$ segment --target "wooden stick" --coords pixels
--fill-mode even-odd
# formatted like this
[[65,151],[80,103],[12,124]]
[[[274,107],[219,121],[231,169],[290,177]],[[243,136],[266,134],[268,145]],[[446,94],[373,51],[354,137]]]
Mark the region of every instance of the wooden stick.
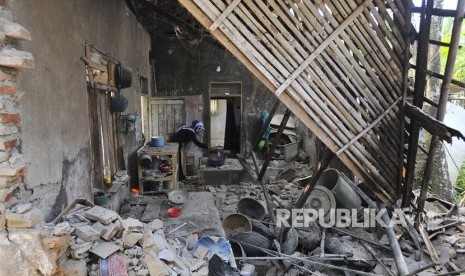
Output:
[[355,137],[348,143],[346,145],[336,152],[336,156],[338,156],[344,151],[351,145],[354,143],[370,130],[377,124],[378,124],[380,120],[384,118],[397,104],[402,98],[399,98],[379,117],[374,121],[364,130]]
[[310,179],[306,184],[305,182],[305,187],[301,195],[295,204],[295,208],[298,209],[303,208],[303,207],[309,196],[313,190],[319,178],[330,162],[333,158],[334,154],[330,149],[326,148],[325,149],[324,155],[321,161],[319,162],[317,170],[315,171]]
[[224,11],[210,27],[210,31],[214,31],[223,21],[233,10],[240,2],[242,0],[234,0]]
[[[272,202],[269,192],[266,186],[261,179],[257,179],[259,182],[262,188],[265,199],[267,206],[268,212],[272,222],[275,223],[276,221],[276,219]],[[259,170],[255,154],[252,150],[252,159],[255,167],[255,171],[258,176],[259,174]]]
[[[433,263],[439,263],[439,258],[435,249],[430,240],[426,231],[423,226],[423,225],[420,224],[418,227],[419,232],[427,249]],[[440,265],[436,265],[436,270],[441,270],[441,266]]]

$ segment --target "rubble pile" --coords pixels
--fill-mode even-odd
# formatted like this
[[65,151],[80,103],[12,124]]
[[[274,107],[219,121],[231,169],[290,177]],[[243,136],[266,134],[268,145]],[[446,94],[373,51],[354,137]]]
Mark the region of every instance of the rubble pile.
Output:
[[[234,256],[240,263],[239,267],[246,265],[255,266],[254,270],[260,275],[272,276],[279,275],[356,275],[399,275],[395,256],[385,228],[380,225],[337,227],[322,226],[319,222],[291,227],[278,227],[272,222],[261,185],[243,182],[238,185],[222,185],[205,187],[215,195],[217,207],[222,219],[227,218],[236,213],[241,213],[249,217],[254,235],[241,233],[229,237],[229,242],[241,244],[242,250]],[[415,214],[405,210],[399,211],[407,223],[392,226],[404,261],[409,272],[413,275],[428,275],[446,273],[457,275],[465,272],[465,209],[444,201],[429,197],[425,208],[429,211],[417,230],[413,227]],[[277,178],[272,177],[268,180],[267,187],[270,195],[273,211],[280,208],[291,209],[303,191],[300,179],[281,173]],[[266,215],[261,221],[239,210],[238,203],[245,198],[251,198],[262,204],[266,211]],[[269,248],[261,239],[256,239],[256,234],[266,238],[271,243]],[[373,203],[362,200],[362,208],[370,208]],[[356,193],[364,193],[358,189]],[[391,209],[389,216],[393,213]]]
[[163,223],[160,219],[156,219],[149,223],[143,223],[137,219],[133,218],[122,219],[120,215],[115,212],[99,206],[86,206],[77,204],[62,218],[62,222],[55,225],[49,224],[44,226],[45,231],[50,235],[57,236],[65,235],[69,236],[69,248],[64,256],[70,261],[81,264],[79,271],[86,273],[77,275],[110,275],[107,270],[116,267],[122,274],[116,274],[133,276],[138,275],[208,275],[208,265],[206,261],[196,259],[188,250],[194,245],[187,245],[185,240],[175,238],[167,238],[163,230]]

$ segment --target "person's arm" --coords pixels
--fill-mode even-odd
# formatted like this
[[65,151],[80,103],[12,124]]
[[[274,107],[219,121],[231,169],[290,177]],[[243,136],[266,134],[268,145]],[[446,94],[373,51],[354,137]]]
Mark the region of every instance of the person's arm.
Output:
[[196,135],[194,134],[196,133],[192,133],[192,140],[195,144],[201,148],[207,149],[210,147],[207,144],[203,143],[198,140]]

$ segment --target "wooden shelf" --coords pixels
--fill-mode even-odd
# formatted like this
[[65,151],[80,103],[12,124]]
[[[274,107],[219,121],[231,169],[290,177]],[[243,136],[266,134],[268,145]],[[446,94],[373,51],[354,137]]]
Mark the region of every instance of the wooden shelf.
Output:
[[172,171],[170,175],[163,174],[165,176],[143,176],[144,169],[138,163],[138,172],[139,190],[139,194],[144,195],[144,186],[143,182],[146,181],[162,182],[163,181],[172,181],[172,189],[177,189],[178,187],[177,179],[178,171],[178,143],[168,143],[161,147],[153,147],[146,145],[141,148],[137,151],[138,161],[142,155],[148,155],[152,157],[158,157],[165,157],[171,160]]

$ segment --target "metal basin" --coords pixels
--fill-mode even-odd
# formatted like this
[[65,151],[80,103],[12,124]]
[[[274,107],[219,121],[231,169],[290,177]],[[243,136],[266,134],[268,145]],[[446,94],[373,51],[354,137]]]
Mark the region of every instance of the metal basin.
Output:
[[224,218],[222,224],[227,238],[238,233],[252,231],[252,225],[249,219],[245,216],[241,214],[231,214]]
[[261,235],[255,232],[241,232],[243,233],[238,233],[230,237],[230,239],[240,244],[244,250],[247,256],[251,257],[260,256],[265,256],[268,255],[259,249],[271,249],[271,244],[269,240]]
[[251,198],[243,198],[238,202],[237,206],[238,212],[247,216],[252,219],[259,220],[263,220],[266,214],[265,209],[263,205],[257,201]]

